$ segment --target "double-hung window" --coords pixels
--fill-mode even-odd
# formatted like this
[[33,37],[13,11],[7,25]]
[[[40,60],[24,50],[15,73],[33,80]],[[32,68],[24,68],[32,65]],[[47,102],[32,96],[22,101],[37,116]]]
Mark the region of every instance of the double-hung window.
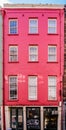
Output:
[[14,100],[12,99],[17,99],[18,93],[17,95],[18,85],[18,80],[17,76],[9,76],[9,99]]
[[56,62],[57,60],[57,46],[53,46],[49,45],[48,48],[48,61],[51,62]]
[[29,61],[34,62],[38,61],[38,46],[34,45],[36,46],[29,46]]
[[37,100],[37,76],[29,76],[28,79],[28,96],[29,100]]
[[34,18],[36,19],[29,19],[29,33],[32,34],[37,34],[38,32],[38,19]]
[[48,19],[48,33],[51,34],[56,34],[57,32],[57,19]]
[[57,81],[57,77],[55,76],[48,76],[48,100],[56,100],[56,91]]
[[18,20],[16,19],[9,19],[9,34],[17,34],[18,32]]
[[9,62],[17,62],[18,60],[18,46],[9,46]]

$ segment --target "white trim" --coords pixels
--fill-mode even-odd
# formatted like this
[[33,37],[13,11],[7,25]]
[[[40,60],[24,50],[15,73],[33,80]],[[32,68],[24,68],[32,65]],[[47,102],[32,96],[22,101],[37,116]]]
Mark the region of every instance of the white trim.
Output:
[[47,8],[48,9],[64,9],[64,4],[43,4],[39,3],[41,4],[4,4],[4,8],[10,8],[8,9],[15,8],[32,8],[41,9],[39,8],[43,9]]

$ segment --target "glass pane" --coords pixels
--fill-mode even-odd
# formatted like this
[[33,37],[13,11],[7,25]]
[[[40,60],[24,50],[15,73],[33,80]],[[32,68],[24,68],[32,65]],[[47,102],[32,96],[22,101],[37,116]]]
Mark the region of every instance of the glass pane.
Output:
[[38,33],[38,28],[30,27],[30,33]]

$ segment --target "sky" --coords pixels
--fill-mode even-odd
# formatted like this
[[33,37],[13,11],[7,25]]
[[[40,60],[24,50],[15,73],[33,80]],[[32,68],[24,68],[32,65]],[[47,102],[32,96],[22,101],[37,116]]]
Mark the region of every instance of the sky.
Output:
[[4,3],[10,3],[14,4],[16,3],[20,3],[27,4],[25,3],[30,4],[41,4],[39,3],[43,4],[47,4],[45,3],[52,4],[66,4],[66,0],[0,0],[0,4],[2,7]]

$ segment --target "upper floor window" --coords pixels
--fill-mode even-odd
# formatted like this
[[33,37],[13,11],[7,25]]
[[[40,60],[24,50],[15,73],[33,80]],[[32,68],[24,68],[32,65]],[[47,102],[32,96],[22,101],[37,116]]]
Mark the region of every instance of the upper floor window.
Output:
[[29,93],[28,96],[29,100],[37,100],[37,76],[29,76],[28,79],[28,89]]
[[56,34],[57,32],[57,19],[48,19],[48,33],[51,34]]
[[55,46],[48,46],[48,61],[51,62],[56,62],[57,60],[57,47]]
[[38,32],[38,19],[34,18],[36,19],[29,19],[29,33],[32,34],[37,34]]
[[17,62],[18,60],[18,46],[9,46],[9,61],[12,62]]
[[9,99],[17,99],[17,94],[18,84],[18,80],[17,76],[9,76]]
[[57,80],[56,78],[58,77],[54,76],[48,76],[48,100],[56,100],[56,92]]
[[34,62],[38,61],[38,46],[36,45],[34,46],[29,46],[29,61]]
[[17,34],[18,32],[18,20],[16,19],[9,19],[9,34]]

